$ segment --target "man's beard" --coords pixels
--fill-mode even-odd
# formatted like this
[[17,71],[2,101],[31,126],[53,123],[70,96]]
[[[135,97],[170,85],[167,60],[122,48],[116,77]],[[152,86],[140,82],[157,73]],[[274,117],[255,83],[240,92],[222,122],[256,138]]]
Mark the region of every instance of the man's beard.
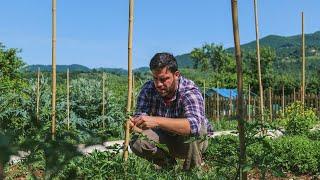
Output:
[[170,98],[174,96],[176,90],[176,86],[177,82],[175,81],[174,81],[171,86],[162,93],[159,92],[160,95],[164,98]]

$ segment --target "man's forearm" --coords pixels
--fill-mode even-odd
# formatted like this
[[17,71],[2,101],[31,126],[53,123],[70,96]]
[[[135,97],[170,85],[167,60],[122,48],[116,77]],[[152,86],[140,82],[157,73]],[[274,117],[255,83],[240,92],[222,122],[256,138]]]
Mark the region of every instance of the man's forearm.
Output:
[[172,132],[177,134],[186,136],[190,134],[191,130],[189,121],[185,118],[170,118],[160,117],[156,117],[155,121],[156,120],[159,127],[164,130]]

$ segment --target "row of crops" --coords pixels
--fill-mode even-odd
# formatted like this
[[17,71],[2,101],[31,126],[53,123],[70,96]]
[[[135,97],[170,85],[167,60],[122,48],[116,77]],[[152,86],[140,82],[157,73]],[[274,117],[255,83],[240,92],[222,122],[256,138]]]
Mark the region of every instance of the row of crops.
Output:
[[[52,140],[50,131],[51,125],[51,90],[50,73],[43,73],[40,80],[39,120],[37,116],[36,105],[37,79],[36,73],[22,73],[18,71],[22,64],[16,59],[6,60],[0,58],[3,66],[0,67],[0,150],[0,176],[9,179],[25,178],[46,179],[106,179],[151,179],[236,179],[239,171],[239,137],[227,135],[209,139],[210,145],[205,155],[205,165],[199,169],[195,169],[190,172],[184,172],[179,165],[172,169],[156,171],[151,164],[140,158],[130,154],[128,161],[124,163],[121,158],[119,146],[111,147],[114,152],[94,152],[90,155],[84,156],[78,152],[77,144],[100,144],[108,140],[123,139],[123,123],[126,119],[127,77],[118,75],[107,74],[105,85],[105,102],[102,98],[102,72],[76,73],[70,73],[70,117],[71,127],[67,129],[67,100],[66,73],[58,73],[57,100],[57,130],[56,139]],[[281,176],[318,178],[320,170],[320,156],[319,151],[320,133],[317,129],[318,119],[313,110],[303,108],[299,102],[287,106],[283,116],[271,122],[261,123],[260,119],[255,119],[245,124],[247,156],[248,161],[245,166],[250,178],[262,178],[269,179],[276,176]],[[211,120],[215,130],[232,130],[236,132],[237,124],[235,120],[222,120],[216,122]],[[14,164],[9,163],[9,156],[21,154],[21,150],[29,154],[24,160]],[[135,96],[148,77],[140,74],[135,80]],[[272,132],[277,131],[284,135],[277,138],[270,138],[269,134],[262,134],[261,130]],[[191,76],[187,69],[182,73]],[[104,101],[105,114],[101,113]],[[8,56],[13,58],[16,56],[9,56],[11,51],[8,51]]]
[[[160,179],[236,179],[238,172],[238,153],[239,142],[236,136],[222,136],[210,139],[210,145],[205,155],[206,165],[200,169],[195,169],[190,172],[182,172],[180,165],[171,170],[156,171],[151,164],[131,154],[128,161],[124,163],[119,152],[122,147],[112,147],[116,152],[95,152],[85,157],[77,151],[77,144],[84,143],[88,145],[93,144],[100,144],[106,140],[123,139],[123,123],[126,118],[125,110],[126,100],[126,77],[107,74],[105,102],[105,115],[102,117],[102,73],[87,73],[71,74],[70,89],[70,119],[71,125],[68,131],[66,121],[67,114],[66,105],[66,83],[65,74],[60,74],[57,89],[57,138],[53,141],[50,136],[51,106],[51,91],[49,80],[44,72],[40,82],[40,118],[37,122],[36,113],[36,79],[32,78],[11,89],[7,89],[5,93],[0,94],[1,105],[0,109],[1,129],[0,143],[1,151],[1,163],[5,169],[6,175],[9,179],[22,177],[37,178],[55,178],[59,179],[82,178],[104,179],[108,177],[112,179],[148,179],[152,177]],[[246,124],[246,142],[248,162],[246,166],[250,177],[266,178],[276,176],[284,176],[288,175],[299,176],[318,177],[320,170],[320,131],[311,129],[317,125],[318,119],[313,110],[303,108],[300,103],[295,103],[288,106],[285,110],[284,116],[272,122],[261,123],[257,120]],[[236,130],[236,120],[222,120],[218,122],[212,122],[216,128]],[[9,155],[16,154],[22,150],[29,153],[25,160],[15,164],[8,164]],[[261,134],[261,129],[277,130],[283,132],[284,136],[274,139]],[[136,80],[136,89],[139,89],[144,80]],[[35,74],[29,74],[25,77],[35,77]]]
[[[70,81],[70,119],[72,130],[82,129],[81,128],[108,132],[113,137],[120,138],[122,134],[122,129],[119,129],[125,118],[125,110],[126,96],[125,87],[126,83],[125,78],[112,75],[107,75],[108,78],[105,84],[105,115],[102,117],[102,88],[102,81],[101,74],[78,74],[76,78]],[[44,75],[40,80],[40,96],[39,113],[40,119],[36,120],[36,103],[37,83],[36,78],[26,82],[21,89],[12,90],[0,95],[2,104],[0,118],[7,121],[2,121],[1,126],[4,129],[16,133],[26,131],[30,126],[34,125],[40,128],[50,124],[51,116],[51,89],[49,80]],[[66,129],[67,109],[66,103],[67,103],[66,83],[62,81],[57,88],[57,108],[56,112],[58,121],[58,129]],[[106,125],[103,130],[102,126],[103,121]]]

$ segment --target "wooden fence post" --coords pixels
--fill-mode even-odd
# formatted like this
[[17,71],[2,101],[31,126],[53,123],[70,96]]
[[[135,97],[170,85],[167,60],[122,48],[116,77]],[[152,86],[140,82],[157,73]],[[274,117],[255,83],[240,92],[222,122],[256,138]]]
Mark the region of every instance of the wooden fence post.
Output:
[[204,113],[206,116],[206,84],[204,79],[203,84],[203,94],[204,108]]
[[[217,99],[216,97],[216,102],[217,106],[216,104],[217,114],[217,121],[221,120],[220,119],[220,99],[218,91],[216,94],[217,96],[216,95]],[[219,82],[217,82],[217,91],[219,88]]]
[[284,116],[285,102],[285,96],[284,91],[284,87],[282,84],[282,102],[281,100],[282,104],[281,102],[282,108],[282,116]]
[[234,40],[235,54],[236,63],[237,71],[237,88],[238,92],[237,111],[238,129],[239,133],[239,150],[240,154],[239,159],[239,179],[244,180],[248,179],[247,178],[247,173],[244,169],[244,165],[245,166],[247,161],[246,158],[245,132],[245,124],[243,107],[244,103],[243,98],[243,81],[242,60],[241,55],[240,38],[239,34],[238,13],[238,5],[237,0],[231,0],[232,17],[233,29]]
[[37,88],[36,92],[37,90],[36,95],[36,122],[39,126],[41,124],[39,123],[40,121],[39,109],[40,99],[40,67],[38,67],[37,76]]
[[260,58],[260,51],[259,38],[258,21],[257,3],[256,0],[254,0],[254,4],[255,22],[256,40],[256,49],[258,72],[259,87],[259,91],[260,97],[259,95],[260,103],[260,114],[261,122],[265,121],[264,120],[264,100],[263,95],[264,97],[263,89],[261,73]]
[[69,68],[67,68],[67,128],[69,131],[70,127],[70,106],[69,97],[70,91],[69,87],[70,89],[69,84]]
[[301,92],[301,100],[304,107],[305,99],[305,44],[304,27],[304,14],[302,11],[301,15],[302,21],[302,35],[301,33],[302,39],[302,47],[301,45],[302,51],[302,75]]
[[105,128],[105,117],[104,119],[105,113],[105,74],[103,71],[102,78],[102,115],[103,117],[102,122],[102,126],[104,130]]
[[56,0],[52,0],[52,106],[51,119],[52,117],[51,126],[51,132],[52,140],[55,140],[56,128]]
[[[128,47],[128,92],[127,109],[127,113],[131,112],[132,92],[132,43],[133,25],[133,16],[134,4],[134,0],[129,0],[129,20]],[[129,118],[126,122],[125,135],[125,140],[123,152],[123,157],[124,161],[127,161],[128,157],[128,153],[130,134],[130,122]]]
[[273,115],[272,100],[272,91],[271,87],[268,88],[269,92],[269,105],[270,117],[270,121],[274,120],[273,119]]
[[251,121],[251,88],[249,83],[248,88],[248,121]]
[[231,118],[232,114],[232,92],[230,88],[229,99],[229,118]]

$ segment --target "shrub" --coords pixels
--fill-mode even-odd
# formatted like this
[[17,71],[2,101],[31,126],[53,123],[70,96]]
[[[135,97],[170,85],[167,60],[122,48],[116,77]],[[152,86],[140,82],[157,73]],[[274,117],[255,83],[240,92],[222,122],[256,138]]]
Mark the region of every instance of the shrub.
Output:
[[320,153],[318,150],[320,147],[320,141],[314,141],[309,139],[305,136],[284,136],[276,139],[272,139],[264,138],[251,144],[247,146],[248,166],[251,169],[255,167],[261,172],[261,177],[262,179],[266,177],[266,173],[271,173],[277,176],[283,176],[287,172],[291,172],[297,175],[306,174],[315,174],[319,172],[320,166],[320,159],[319,161]]
[[237,172],[239,145],[239,140],[237,136],[227,135],[223,135],[212,139],[209,139],[209,146],[205,153],[204,158],[209,164],[216,167],[217,169],[216,175],[221,178],[224,179],[235,179]]
[[307,138],[303,136],[294,136],[292,137],[288,136],[277,139],[271,144],[273,152],[274,160],[274,167],[278,167],[284,171],[289,171],[293,172],[297,174],[310,173],[317,173],[319,169],[319,163],[317,159],[319,157],[319,153],[318,149],[320,148],[320,143],[317,141],[312,141]]
[[283,119],[281,119],[285,121],[285,129],[287,134],[292,135],[300,135],[305,134],[311,129],[318,119],[315,112],[312,109],[304,107],[303,106],[301,102],[295,102],[290,105],[291,106],[286,107]]
[[320,141],[320,130],[314,130],[316,131],[312,131],[308,134],[308,138],[315,141]]

